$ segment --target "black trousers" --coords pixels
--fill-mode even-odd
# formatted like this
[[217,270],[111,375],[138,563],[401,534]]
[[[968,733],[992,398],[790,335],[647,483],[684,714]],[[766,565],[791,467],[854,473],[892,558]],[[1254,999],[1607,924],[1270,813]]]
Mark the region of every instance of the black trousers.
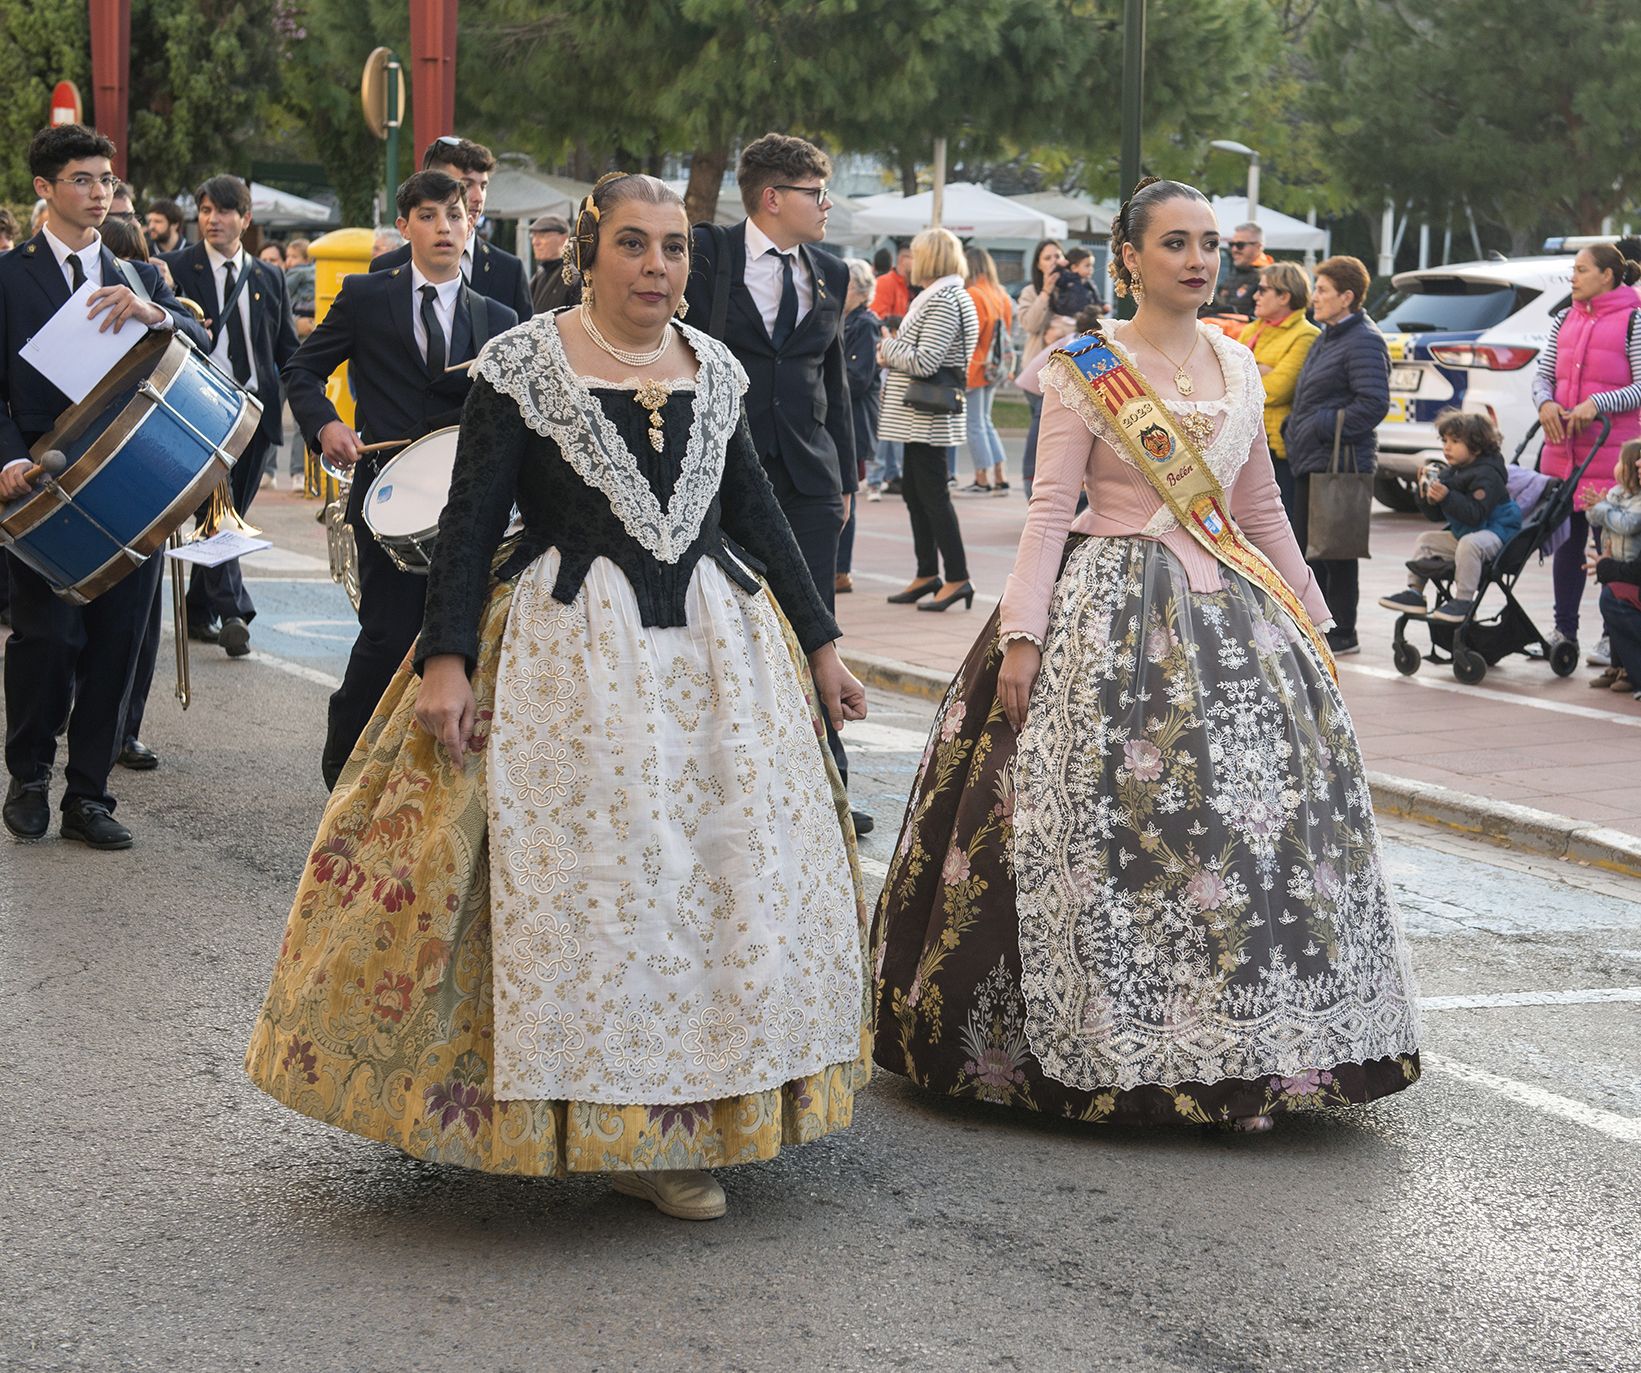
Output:
[[[186,599],[188,624],[200,626],[234,617],[250,622],[255,616],[255,608],[244,582],[238,558],[214,567],[195,565],[191,568]],[[242,516],[247,515],[260,487],[260,480],[273,446],[257,436],[230,471],[229,478],[235,509]]]
[[[1308,560],[1308,564],[1315,576],[1335,622],[1335,632],[1343,638],[1352,639],[1357,638],[1357,615],[1359,599],[1359,560]],[[1290,511],[1290,520],[1301,551],[1305,549],[1308,536],[1308,505],[1310,473],[1293,477],[1293,501]]]
[[[834,494],[814,496],[797,491],[783,463],[777,458],[765,460],[765,468],[780,504],[807,564],[816,589],[829,613],[835,612],[835,583],[839,539],[844,525],[842,496]],[[848,771],[847,755],[836,730],[827,720],[827,743],[842,777],[847,783]]]
[[[121,748],[139,740],[147,701],[155,673],[161,636],[168,569],[164,569],[155,583],[152,604],[143,635],[121,734]],[[163,558],[163,554],[157,554],[155,558]]]
[[376,471],[360,468],[349,492],[347,515],[357,543],[360,587],[359,632],[340,686],[330,699],[327,732],[320,766],[327,788],[333,789],[341,771],[382,696],[422,628],[428,578],[401,571],[384,552],[362,520],[363,500]]
[[123,740],[124,719],[163,559],[155,555],[87,606],[74,606],[56,596],[44,579],[7,552],[3,556],[9,565],[13,632],[5,653],[4,680],[7,717],[5,752],[8,773],[21,782],[49,780],[57,749],[57,739],[66,724],[68,753],[64,802],[77,799],[99,802],[112,809],[115,803],[107,782]]
[[945,566],[945,581],[960,582],[968,579],[964,546],[948,483],[948,447],[908,442],[904,446],[902,492],[911,521],[917,565],[916,576],[921,579],[938,576],[941,560]]

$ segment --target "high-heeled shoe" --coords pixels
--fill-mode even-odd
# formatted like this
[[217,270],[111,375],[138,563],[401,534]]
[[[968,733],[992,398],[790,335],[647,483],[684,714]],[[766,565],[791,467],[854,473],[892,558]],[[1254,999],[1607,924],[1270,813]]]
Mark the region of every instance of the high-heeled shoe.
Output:
[[966,608],[972,609],[975,593],[971,582],[965,581],[961,585],[944,597],[938,597],[928,602],[917,606],[918,611],[943,612],[960,600],[964,601]]
[[889,604],[908,604],[918,601],[923,597],[937,592],[941,584],[937,577],[923,581],[915,582],[902,591],[889,595],[886,599]]

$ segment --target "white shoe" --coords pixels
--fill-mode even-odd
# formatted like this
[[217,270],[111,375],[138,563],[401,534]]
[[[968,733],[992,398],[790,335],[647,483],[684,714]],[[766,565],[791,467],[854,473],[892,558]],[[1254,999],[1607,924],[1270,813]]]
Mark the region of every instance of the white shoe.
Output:
[[684,1220],[709,1220],[722,1217],[727,1211],[727,1199],[722,1188],[708,1172],[697,1170],[622,1171],[610,1174],[612,1187],[616,1192],[648,1201],[664,1214]]
[[1586,655],[1586,664],[1592,666],[1606,667],[1611,666],[1610,646],[1608,636],[1603,635],[1598,641],[1594,649]]
[[882,500],[882,495],[881,484],[873,485],[868,489],[867,500],[870,502],[878,502]]

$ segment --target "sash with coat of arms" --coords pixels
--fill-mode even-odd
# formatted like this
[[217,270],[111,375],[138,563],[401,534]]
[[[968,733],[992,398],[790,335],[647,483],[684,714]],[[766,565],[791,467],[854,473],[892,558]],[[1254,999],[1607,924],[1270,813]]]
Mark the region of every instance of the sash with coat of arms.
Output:
[[1270,561],[1245,538],[1228,514],[1225,492],[1198,448],[1179,428],[1147,380],[1119,356],[1098,330],[1067,341],[1052,355],[1048,366],[1068,369],[1078,385],[1112,418],[1114,431],[1133,464],[1143,473],[1181,526],[1220,562],[1257,584],[1282,606],[1311,642],[1330,674],[1337,680],[1337,668],[1324,635],[1316,628],[1296,593]]

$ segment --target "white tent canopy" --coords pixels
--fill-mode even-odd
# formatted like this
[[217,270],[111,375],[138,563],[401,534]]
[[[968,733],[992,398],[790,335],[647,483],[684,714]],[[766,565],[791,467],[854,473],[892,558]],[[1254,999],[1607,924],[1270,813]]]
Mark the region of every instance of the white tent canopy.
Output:
[[556,213],[570,219],[581,199],[593,189],[589,184],[504,164],[496,169],[491,178],[485,208],[486,215],[493,219],[528,220],[543,214]]
[[[1256,218],[1263,232],[1265,248],[1289,251],[1324,251],[1328,244],[1328,231],[1272,209],[1262,204],[1258,209]],[[1214,197],[1212,204],[1222,235],[1229,236],[1237,225],[1248,221],[1246,196]]]
[[336,210],[324,204],[253,181],[250,185],[253,220],[264,227],[322,226],[340,223],[340,218]]
[[1119,209],[1114,205],[1103,205],[1083,196],[1050,191],[1016,195],[1008,198],[1044,214],[1064,219],[1070,234],[1088,237],[1109,237],[1111,224]]
[[[1004,239],[1064,238],[1068,233],[1066,220],[1015,200],[997,195],[975,183],[951,183],[944,188],[942,225],[959,236]],[[867,233],[896,236],[913,235],[931,224],[933,192],[925,192],[911,197],[875,196],[864,198],[853,218],[852,230],[857,234]]]

